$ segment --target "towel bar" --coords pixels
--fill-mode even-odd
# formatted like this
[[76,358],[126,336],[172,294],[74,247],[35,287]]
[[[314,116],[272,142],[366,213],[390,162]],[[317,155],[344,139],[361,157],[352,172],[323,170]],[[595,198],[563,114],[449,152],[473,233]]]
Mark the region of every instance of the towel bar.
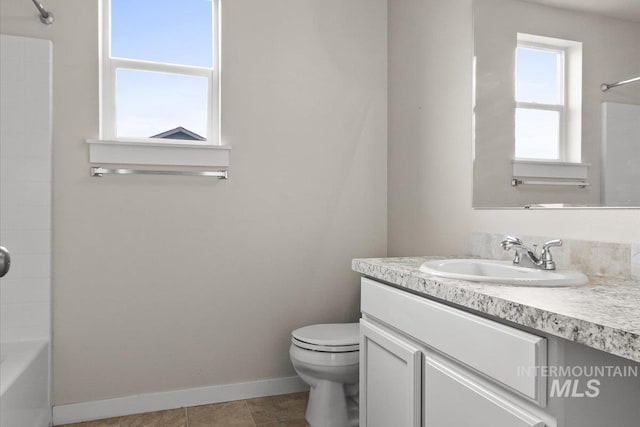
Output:
[[94,177],[101,177],[106,174],[125,175],[163,175],[188,176],[215,177],[221,179],[228,179],[228,170],[220,171],[189,171],[169,170],[135,169],[110,168],[96,167],[91,167],[90,174]]
[[582,181],[554,181],[532,180],[525,180],[514,178],[510,181],[512,186],[529,185],[537,185],[560,186],[572,186],[582,188],[587,187],[592,185],[588,182]]

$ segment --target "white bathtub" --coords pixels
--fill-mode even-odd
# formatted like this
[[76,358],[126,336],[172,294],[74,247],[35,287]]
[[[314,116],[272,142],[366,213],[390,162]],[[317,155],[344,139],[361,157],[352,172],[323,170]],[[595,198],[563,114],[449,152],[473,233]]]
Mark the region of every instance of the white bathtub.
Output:
[[49,400],[49,344],[45,341],[27,341],[23,342],[10,342],[0,343],[0,427],[49,427],[51,418],[51,412]]

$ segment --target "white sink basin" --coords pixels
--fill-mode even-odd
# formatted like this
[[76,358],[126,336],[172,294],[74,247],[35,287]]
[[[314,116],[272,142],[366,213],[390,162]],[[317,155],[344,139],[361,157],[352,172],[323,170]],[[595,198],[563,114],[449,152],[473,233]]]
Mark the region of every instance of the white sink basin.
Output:
[[510,261],[487,260],[477,259],[448,259],[428,261],[421,264],[420,271],[439,277],[471,281],[475,281],[522,286],[549,287],[579,286],[588,283],[588,278],[582,273],[577,271],[561,270],[547,271],[517,266]]

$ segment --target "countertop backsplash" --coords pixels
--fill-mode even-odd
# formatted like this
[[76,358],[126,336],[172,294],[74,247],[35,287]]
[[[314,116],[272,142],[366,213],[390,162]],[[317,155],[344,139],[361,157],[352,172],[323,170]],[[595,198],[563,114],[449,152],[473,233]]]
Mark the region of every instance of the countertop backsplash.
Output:
[[[627,243],[614,243],[582,240],[562,239],[564,246],[552,248],[552,252],[559,269],[569,269],[578,270],[590,276],[601,276],[640,279],[640,243],[631,244]],[[471,238],[471,247],[472,255],[488,259],[502,259],[507,260],[512,259],[514,255],[512,251],[507,252],[500,247],[500,243],[504,238],[506,234],[487,233],[473,232]],[[544,242],[558,238],[540,236],[518,235],[529,247],[536,243],[540,249]]]

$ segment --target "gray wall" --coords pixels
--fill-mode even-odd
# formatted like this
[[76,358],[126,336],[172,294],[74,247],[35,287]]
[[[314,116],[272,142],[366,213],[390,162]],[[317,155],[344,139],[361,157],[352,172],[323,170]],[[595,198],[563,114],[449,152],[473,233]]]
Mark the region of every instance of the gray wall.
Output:
[[291,329],[317,322],[355,321],[358,314],[358,276],[350,271],[351,257],[386,255],[386,68],[386,0],[234,0],[223,3],[223,36],[222,131],[224,143],[233,145],[231,179],[227,182],[177,177],[89,177],[88,151],[84,139],[98,137],[98,0],[56,0],[47,5],[56,14],[56,23],[48,28],[38,22],[31,1],[1,0],[1,32],[52,39],[54,44],[54,187],[53,191],[54,395],[55,405],[136,394],[293,375],[287,351]]
[[469,236],[471,231],[536,235],[555,235],[560,237],[591,240],[630,242],[640,242],[640,210],[548,210],[544,211],[520,210],[475,210],[471,209],[472,175],[471,115],[473,30],[472,25],[472,0],[389,0],[389,179],[388,230],[390,255],[443,254],[469,253]]

